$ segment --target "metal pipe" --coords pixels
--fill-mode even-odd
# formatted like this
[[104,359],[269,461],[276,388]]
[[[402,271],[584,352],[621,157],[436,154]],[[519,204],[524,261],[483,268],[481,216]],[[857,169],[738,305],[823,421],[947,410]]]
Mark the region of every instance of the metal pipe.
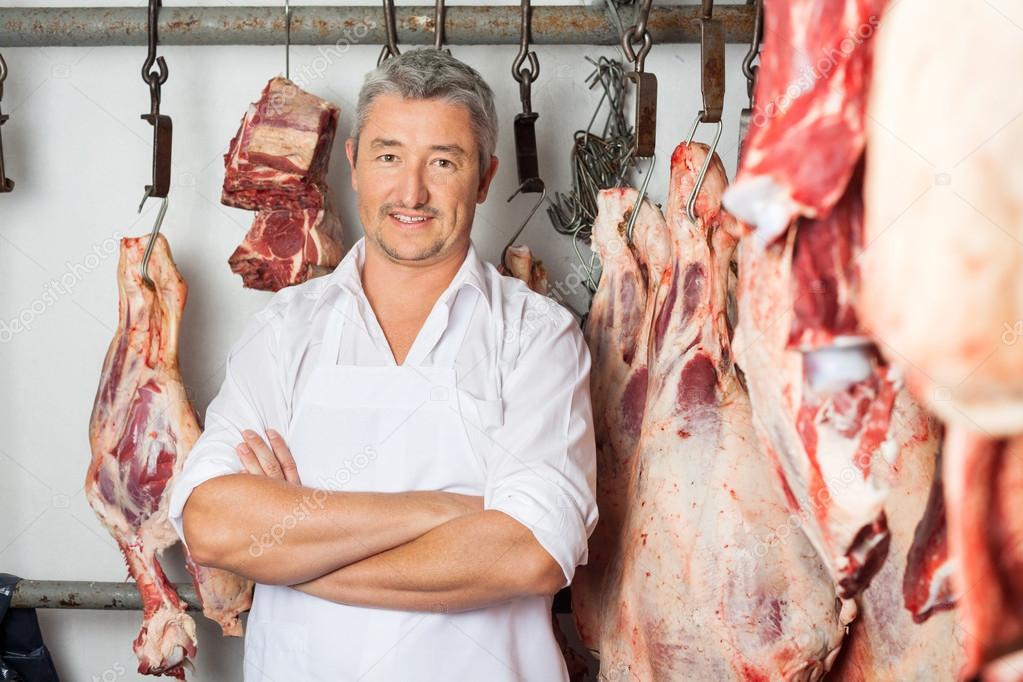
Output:
[[[147,7],[88,7],[74,8],[15,7],[0,9],[0,45],[7,47],[65,46],[145,46]],[[280,7],[162,7],[158,28],[161,45],[283,45],[286,40],[286,19]],[[292,6],[290,36],[292,45],[322,45],[381,44],[386,40],[380,6]],[[621,37],[604,7],[564,6],[537,6],[533,9],[531,42],[535,44],[616,45]],[[518,44],[520,35],[520,8],[518,4],[503,6],[449,6],[446,10],[445,40],[447,44]],[[701,6],[654,6],[646,23],[656,44],[699,42]],[[433,45],[435,6],[397,7],[398,41],[403,44]],[[716,7],[715,17],[723,23],[727,42],[746,44],[753,29],[754,6],[743,4]]]
[[[15,585],[12,597],[11,608],[47,608],[70,609],[120,610],[142,610],[142,604],[137,585],[133,582],[109,582],[42,580],[21,580]],[[193,583],[178,583],[174,585],[178,595],[188,604],[189,611],[202,611]]]

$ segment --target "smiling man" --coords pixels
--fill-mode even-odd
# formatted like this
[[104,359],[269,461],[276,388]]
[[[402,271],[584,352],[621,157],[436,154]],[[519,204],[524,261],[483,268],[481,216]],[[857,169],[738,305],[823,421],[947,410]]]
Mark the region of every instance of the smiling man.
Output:
[[556,681],[569,679],[550,624],[551,595],[571,582],[576,565],[586,561],[588,537],[596,523],[594,441],[588,382],[590,357],[578,326],[566,310],[480,260],[470,239],[476,204],[484,202],[496,169],[496,117],[491,90],[475,71],[444,52],[427,48],[392,58],[368,76],[359,97],[353,134],[345,144],[364,233],[332,274],[278,292],[254,319],[228,354],[225,382],[206,413],[206,426],[175,482],[169,518],[197,562],[245,575],[257,583],[245,641],[245,680],[419,680]]

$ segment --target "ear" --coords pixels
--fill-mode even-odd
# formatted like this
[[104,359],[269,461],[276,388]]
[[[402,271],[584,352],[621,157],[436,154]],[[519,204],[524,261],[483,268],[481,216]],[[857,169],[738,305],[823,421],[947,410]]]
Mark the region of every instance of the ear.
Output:
[[355,159],[355,153],[356,151],[353,138],[348,138],[345,143],[345,151],[351,170],[351,185],[353,190],[357,192],[357,181],[355,169],[356,164]]
[[477,203],[482,204],[486,199],[491,183],[495,176],[498,166],[498,158],[492,154],[489,165],[485,172],[481,175],[477,196]]

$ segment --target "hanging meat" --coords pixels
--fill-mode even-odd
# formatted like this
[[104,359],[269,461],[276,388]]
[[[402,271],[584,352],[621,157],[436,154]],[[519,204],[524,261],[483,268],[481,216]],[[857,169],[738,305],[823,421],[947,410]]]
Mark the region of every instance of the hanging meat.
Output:
[[507,248],[505,254],[505,261],[507,267],[503,264],[499,269],[502,274],[513,276],[525,282],[532,290],[545,295],[548,293],[548,274],[541,261],[534,257],[529,247],[525,245],[514,245]]
[[[184,670],[196,653],[196,627],[157,560],[163,550],[179,541],[166,516],[172,483],[200,432],[199,421],[189,401],[178,367],[179,326],[187,295],[187,286],[174,264],[166,239],[158,234],[148,266],[152,289],[141,279],[140,266],[149,237],[122,239],[118,272],[119,294],[119,325],[105,358],[91,418],[89,431],[92,459],[85,481],[87,500],[118,543],[143,600],[143,627],[134,644],[140,673],[184,678]],[[225,635],[242,635],[239,615],[250,607],[253,583],[224,571],[202,567],[187,559],[206,615],[221,624]]]
[[729,260],[735,243],[726,226],[733,219],[719,208],[726,181],[720,159],[714,158],[696,205],[697,225],[685,218],[685,204],[708,150],[703,144],[681,145],[674,151],[666,221],[646,202],[639,210],[630,244],[625,231],[637,192],[625,188],[601,191],[594,235],[604,269],[586,328],[594,363],[591,388],[598,442],[598,501],[602,518],[590,542],[589,564],[579,568],[573,587],[573,608],[584,643],[598,652],[603,679],[820,680],[837,654],[854,605],[836,599],[834,584],[799,527],[790,523],[790,512],[770,461],[762,455],[753,432],[750,407],[731,360],[726,305]]
[[885,480],[891,491],[884,505],[891,537],[889,557],[869,585],[857,598],[859,615],[853,623],[831,677],[842,682],[887,682],[894,680],[929,682],[953,682],[964,660],[964,634],[957,624],[957,612],[948,610],[953,604],[949,590],[950,569],[946,548],[940,472],[941,426],[918,406],[905,388],[898,392],[893,412],[893,440],[898,448],[875,450],[871,467]]
[[783,232],[797,216],[822,217],[838,202],[861,156],[865,141],[865,109],[872,59],[872,38],[880,21],[885,0],[764,0],[764,31],[754,98],[754,110],[737,177],[723,200],[727,209],[740,219],[756,227],[761,242],[771,241]]
[[250,105],[226,154],[222,202],[228,206],[259,211],[243,243],[228,260],[233,272],[242,276],[245,287],[275,291],[326,273],[335,267],[343,255],[341,223],[329,201],[326,175],[340,111],[334,104],[305,92],[286,78],[276,77],[269,81],[258,101]]
[[953,561],[958,605],[967,639],[966,675],[995,674],[989,662],[1023,648],[1023,345],[1019,340],[1023,329],[1023,176],[1021,172],[1023,90],[1002,83],[1002,70],[990,65],[1021,63],[1023,54],[1018,28],[995,6],[962,2],[937,3],[903,0],[893,6],[880,30],[870,108],[866,232],[869,247],[862,260],[864,289],[859,310],[891,362],[901,364],[917,397],[948,424],[943,464],[948,542]]

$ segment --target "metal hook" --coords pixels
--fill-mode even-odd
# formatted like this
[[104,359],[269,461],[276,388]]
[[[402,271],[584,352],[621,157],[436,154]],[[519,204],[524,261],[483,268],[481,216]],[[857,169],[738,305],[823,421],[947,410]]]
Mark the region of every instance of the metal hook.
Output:
[[713,8],[713,0],[702,0],[703,15],[700,20],[701,34],[700,48],[701,60],[701,90],[703,98],[703,108],[701,121],[705,123],[714,123],[720,121],[723,110],[725,87],[725,50],[724,27],[721,21],[712,18]]
[[[542,180],[535,178],[534,180],[539,183],[541,195],[523,222],[502,250],[502,261],[501,263],[505,270],[510,272],[507,262],[507,251],[515,242],[519,237],[533,216],[546,199],[547,195],[547,190]],[[521,192],[526,192],[531,190],[526,189],[526,183],[522,183],[507,201],[510,202]]]
[[[15,185],[14,181],[6,177],[2,141],[2,136],[0,136],[0,193],[6,193],[12,191]],[[6,63],[0,54],[0,100],[2,100],[3,94],[3,86],[8,74],[8,69]],[[0,127],[9,120],[9,115],[4,115],[0,111]]]
[[[635,70],[640,72],[644,70],[645,59],[652,46],[652,37],[647,28],[649,13],[652,6],[652,0],[643,0],[638,12],[638,22],[624,32],[621,42],[622,49],[628,60],[634,64]],[[633,50],[633,43],[642,42],[643,45],[638,54]]]
[[[150,86],[151,104],[150,113],[140,116],[153,126],[153,151],[152,184],[145,187],[145,192],[139,207],[139,213],[148,197],[166,198],[170,185],[172,122],[169,116],[160,114],[160,88],[166,82],[169,72],[164,58],[156,56],[158,41],[158,18],[161,0],[149,0],[148,17],[148,53],[142,69],[142,79]],[[154,64],[159,65],[159,72],[151,70]]]
[[653,174],[653,169],[656,163],[656,156],[655,154],[650,157],[651,161],[645,178],[641,186],[640,193],[631,213],[626,228],[626,237],[627,243],[632,244],[633,232],[636,219],[646,195],[649,182]]
[[436,0],[435,7],[435,38],[434,47],[438,50],[444,50],[450,54],[450,49],[444,48],[445,36],[445,17],[446,13],[444,0]]
[[155,289],[155,285],[148,275],[148,264],[158,235],[168,207],[169,199],[163,196],[155,223],[150,235],[140,268],[140,272],[143,283],[152,289]]
[[[697,220],[695,212],[695,204],[713,157],[721,135],[723,127],[723,123],[720,119],[716,121],[716,130],[715,135],[705,158],[686,204],[686,214],[690,221],[695,224]],[[701,111],[694,122],[686,141],[687,145],[691,144],[698,126],[703,120],[704,112]]]
[[383,7],[386,41],[378,58],[378,67],[389,58],[399,56],[400,51],[397,45],[397,36],[396,27],[395,8],[393,0],[383,0]]
[[755,14],[753,34],[749,49],[742,62],[742,71],[747,80],[747,93],[749,101],[749,106],[742,109],[740,113],[740,124],[738,140],[738,162],[741,167],[744,145],[752,119],[754,102],[754,88],[759,66],[752,63],[759,58],[760,47],[763,31],[763,0],[748,0],[748,4],[755,4]]
[[285,78],[290,79],[290,39],[291,17],[290,0],[285,0],[285,32],[286,36],[285,63]]

